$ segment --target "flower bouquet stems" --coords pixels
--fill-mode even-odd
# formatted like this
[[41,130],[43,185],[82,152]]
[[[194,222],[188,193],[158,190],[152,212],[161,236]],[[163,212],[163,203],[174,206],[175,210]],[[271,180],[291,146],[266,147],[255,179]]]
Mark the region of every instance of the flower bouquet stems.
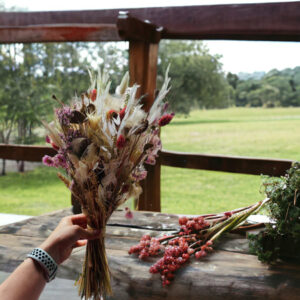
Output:
[[147,176],[147,172],[144,167],[144,163],[155,164],[158,151],[162,148],[159,136],[159,128],[169,123],[175,115],[167,113],[168,104],[162,102],[169,90],[168,85],[170,80],[166,72],[165,81],[149,112],[144,112],[140,100],[136,98],[138,85],[128,86],[129,78],[127,73],[113,95],[109,94],[110,82],[107,73],[99,71],[96,79],[91,73],[91,87],[79,97],[75,96],[72,105],[65,105],[55,97],[54,98],[61,106],[55,110],[54,121],[49,124],[44,123],[48,133],[47,140],[58,153],[53,157],[45,156],[42,161],[49,166],[62,168],[67,172],[67,177],[58,172],[59,177],[71,191],[73,195],[79,202],[83,212],[87,217],[88,228],[101,230],[101,237],[97,240],[88,242],[82,274],[78,282],[80,297],[87,299],[99,299],[103,296],[111,294],[110,277],[104,242],[106,223],[116,208],[130,198],[138,198],[142,190],[138,182]]

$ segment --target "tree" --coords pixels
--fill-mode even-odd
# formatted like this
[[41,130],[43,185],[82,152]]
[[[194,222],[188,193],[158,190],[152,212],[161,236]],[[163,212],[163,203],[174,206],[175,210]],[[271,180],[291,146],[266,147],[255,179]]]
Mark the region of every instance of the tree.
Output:
[[[16,124],[18,107],[17,106],[16,99],[11,99],[11,95],[13,95],[16,90],[14,83],[13,76],[12,76],[16,68],[15,62],[15,58],[16,50],[10,46],[6,45],[0,45],[0,78],[1,82],[0,97],[0,142],[3,143],[8,144],[15,125]],[[3,158],[2,163],[2,169],[1,174],[4,175],[6,174],[6,162]],[[9,88],[12,87],[12,89]]]
[[159,51],[158,70],[158,82],[161,82],[165,71],[169,63],[171,64],[170,72],[171,82],[170,103],[174,111],[186,114],[193,108],[221,108],[230,106],[233,102],[232,95],[232,90],[226,80],[222,70],[222,66],[219,60],[221,56],[215,55],[211,55],[202,42],[170,41],[166,40],[161,42]]

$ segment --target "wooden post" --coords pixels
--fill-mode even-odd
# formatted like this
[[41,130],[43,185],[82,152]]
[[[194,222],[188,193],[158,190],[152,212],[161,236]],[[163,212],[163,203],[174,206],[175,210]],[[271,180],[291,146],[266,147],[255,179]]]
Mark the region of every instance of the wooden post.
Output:
[[[144,96],[142,101],[144,110],[149,111],[154,101],[155,95],[157,68],[158,46],[160,38],[160,31],[158,31],[155,25],[130,17],[126,13],[120,15],[117,23],[120,36],[129,41],[129,64],[130,82],[131,84],[136,83],[140,85],[138,92],[138,96]],[[142,183],[143,192],[138,202],[137,209],[139,210],[154,211],[160,211],[160,160],[159,157],[155,166],[146,166],[148,173],[147,178]]]
[[[139,96],[146,95],[143,99],[144,109],[148,112],[154,100],[156,84],[157,61],[158,49],[158,44],[136,41],[130,41],[129,48],[129,67],[131,84],[136,83],[140,85]],[[154,211],[161,211],[160,200],[160,176],[161,166],[158,158],[156,165],[154,166],[147,165],[146,167],[148,172],[147,177],[142,183],[143,192],[138,202],[137,209],[139,210]]]

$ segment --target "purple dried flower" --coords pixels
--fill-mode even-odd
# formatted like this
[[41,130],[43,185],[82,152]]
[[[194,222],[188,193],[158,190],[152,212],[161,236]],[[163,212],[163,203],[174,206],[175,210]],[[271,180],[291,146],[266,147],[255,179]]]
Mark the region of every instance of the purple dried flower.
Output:
[[61,138],[65,143],[66,145],[66,149],[69,149],[73,140],[77,138],[83,137],[80,131],[75,129],[69,128],[66,135],[65,135],[61,133],[59,134]]
[[56,109],[55,112],[58,119],[61,125],[66,126],[68,126],[70,123],[70,119],[72,115],[71,107],[65,106],[64,107]]
[[53,158],[48,155],[45,155],[42,159],[43,164],[47,165],[46,166],[52,167],[56,166],[54,164]]
[[55,167],[61,167],[65,169],[69,168],[68,167],[66,160],[64,156],[65,155],[59,154],[57,154],[57,155],[53,157],[53,163]]

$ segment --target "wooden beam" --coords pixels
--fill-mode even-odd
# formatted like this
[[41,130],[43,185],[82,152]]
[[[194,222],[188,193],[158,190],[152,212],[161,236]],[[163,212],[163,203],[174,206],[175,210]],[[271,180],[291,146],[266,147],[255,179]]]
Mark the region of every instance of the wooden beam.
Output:
[[110,24],[58,24],[56,25],[36,25],[28,26],[6,27],[0,27],[0,43],[16,43],[14,42],[22,43],[45,42],[63,42],[70,41],[68,42],[85,41],[120,41],[116,25]]
[[138,41],[131,41],[129,48],[129,62],[130,78],[131,84],[136,83],[140,85],[140,87],[137,92],[139,97],[143,95],[143,98],[141,102],[145,111],[148,111],[151,107],[155,96],[156,80],[157,65],[156,65],[158,54],[158,44],[147,43]]
[[282,176],[285,174],[286,170],[290,168],[293,162],[292,160],[270,159],[264,158],[242,157],[228,156],[218,155],[196,154],[167,151],[160,151],[161,164],[167,166],[183,168],[199,169],[206,170],[248,174],[259,175]]
[[[143,21],[148,20],[152,23],[165,29],[161,36],[166,39],[222,39],[245,40],[259,40],[300,41],[300,1],[296,2],[245,4],[214,5],[179,7],[165,7],[130,9],[121,9],[128,11],[130,15]],[[4,12],[0,13],[0,26],[4,27],[61,24],[116,24],[120,9],[108,10],[70,11],[34,12]]]
[[54,149],[50,147],[40,146],[18,145],[17,145],[0,144],[0,158],[3,159],[15,160],[24,161],[41,162],[44,155],[48,155],[53,156],[57,153]]
[[119,35],[123,40],[134,41],[142,41],[152,43],[159,43],[161,37],[162,27],[159,28],[155,25],[149,22],[145,22],[138,19],[130,16],[128,12],[120,12],[118,19],[117,24]]
[[[155,44],[138,41],[131,41],[129,48],[129,67],[131,84],[136,83],[140,85],[140,89],[138,91],[138,96],[146,95],[143,99],[144,108],[147,112],[149,110],[154,100],[156,84],[157,59],[158,53],[158,44]],[[155,166],[147,166],[147,172],[148,170],[147,178],[142,183],[143,192],[138,202],[137,210],[154,211],[161,211],[160,200],[160,165],[158,161]]]
[[[149,110],[153,103],[155,95],[158,51],[158,43],[149,42],[149,37],[156,37],[156,27],[154,26],[143,25],[139,23],[139,26],[142,26],[142,30],[137,30],[138,35],[136,40],[131,40],[129,44],[129,60],[130,82],[131,84],[136,83],[140,85],[137,96],[146,95],[143,99],[143,107],[145,111]],[[158,161],[155,166],[147,166],[148,176],[147,174],[147,179],[142,182],[143,192],[138,202],[138,210],[155,211],[160,211],[160,165]],[[131,30],[133,23],[127,14],[127,17],[121,16],[122,20],[118,22],[119,28],[123,33],[127,38],[130,34],[127,30]],[[146,37],[146,41],[139,36],[143,30]]]

